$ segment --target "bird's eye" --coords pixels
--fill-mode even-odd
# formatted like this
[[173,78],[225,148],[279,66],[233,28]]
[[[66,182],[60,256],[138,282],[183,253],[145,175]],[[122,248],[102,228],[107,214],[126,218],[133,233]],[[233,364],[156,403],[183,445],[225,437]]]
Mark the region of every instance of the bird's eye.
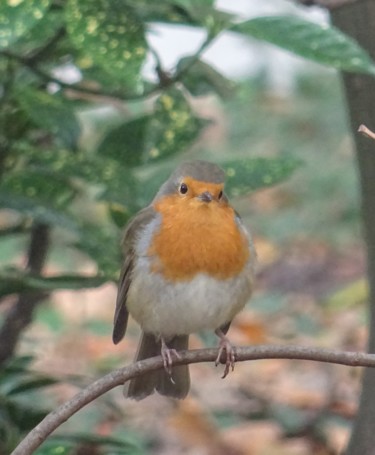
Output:
[[185,183],[181,183],[180,187],[179,188],[179,192],[182,194],[186,194],[188,190],[188,188],[186,184]]
[[221,199],[223,195],[223,191],[219,191],[221,192],[218,194],[218,199],[220,200]]

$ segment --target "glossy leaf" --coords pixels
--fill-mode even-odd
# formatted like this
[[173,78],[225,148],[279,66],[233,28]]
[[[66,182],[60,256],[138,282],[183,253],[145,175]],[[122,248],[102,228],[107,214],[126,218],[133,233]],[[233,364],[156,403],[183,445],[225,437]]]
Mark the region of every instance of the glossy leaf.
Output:
[[270,16],[268,17],[260,17],[243,22],[232,26],[230,30],[271,43],[300,56],[344,71],[375,74],[375,68],[374,63],[366,52],[351,38],[342,33],[341,31],[332,26],[314,23],[298,17],[288,16]]
[[[52,8],[42,18],[35,27],[32,28],[15,42],[12,46],[12,51],[15,51],[19,54],[33,54],[44,48],[45,44],[55,37],[58,33],[62,39],[65,34],[64,29],[64,18],[62,9]],[[45,49],[39,57],[40,60],[46,60],[49,56],[53,56],[54,60],[57,56],[56,47],[55,47]]]
[[118,81],[122,81],[126,87],[136,89],[140,81],[140,70],[146,56],[147,50],[144,27],[142,23],[127,4],[119,0],[100,0],[96,1],[88,0],[68,0],[66,8],[66,14],[67,28],[71,41],[84,54],[86,66],[98,65]]
[[208,64],[200,60],[195,61],[195,57],[185,57],[180,60],[177,66],[177,74],[188,66],[188,70],[182,78],[182,82],[192,95],[197,96],[205,95],[210,93],[215,92],[224,99],[228,98],[233,95],[236,84],[225,77],[211,66]]
[[192,144],[199,134],[203,126],[204,122],[196,117],[189,104],[182,93],[176,88],[162,94],[156,102],[154,114],[147,134],[144,152],[144,161],[145,163],[162,159],[186,150]]
[[22,432],[27,432],[34,428],[48,414],[48,411],[40,409],[36,406],[25,405],[24,403],[19,403],[14,400],[5,400],[2,404],[2,409],[6,412],[9,417],[9,421],[14,425]]
[[6,394],[9,398],[9,396],[16,395],[27,392],[32,392],[38,389],[46,387],[58,383],[58,380],[50,377],[35,376],[30,378],[25,379],[16,384],[8,390],[7,389]]
[[24,272],[17,269],[8,269],[0,269],[0,297],[17,293],[40,291],[52,291],[58,289],[68,289],[77,290],[85,288],[92,288],[100,286],[107,281],[107,278],[102,275],[92,276],[76,275],[72,274],[47,277],[39,276],[33,276],[29,275]]
[[76,192],[75,188],[71,185],[66,176],[55,172],[47,167],[40,167],[28,166],[28,169],[21,169],[5,176],[1,185],[2,190],[10,193],[15,196],[27,198],[42,205],[47,204],[51,204],[55,209],[65,207],[72,199]]
[[35,200],[25,196],[15,194],[6,190],[0,189],[0,208],[15,210],[30,218],[53,225],[59,226],[74,232],[78,231],[78,226],[75,220],[67,214],[39,201]]
[[171,2],[167,0],[163,0],[156,2],[151,2],[148,0],[138,0],[132,4],[138,17],[145,22],[161,22],[175,24],[194,26],[199,25],[199,23],[190,13],[188,8],[180,2]]
[[173,89],[162,94],[156,101],[153,115],[143,116],[125,123],[110,131],[99,146],[98,151],[101,155],[105,155],[115,159],[129,167],[137,166],[166,158],[183,151],[198,137],[204,122],[196,117],[185,97],[179,90]]
[[2,0],[0,3],[0,49],[7,47],[24,35],[42,19],[50,5],[51,0]]
[[120,162],[111,158],[110,154],[111,148],[105,148],[102,155],[89,155],[85,153],[73,153],[63,149],[53,150],[28,150],[26,158],[28,161],[28,167],[39,168],[47,168],[51,170],[51,173],[55,173],[57,181],[67,179],[81,179],[96,186],[96,198],[113,203],[122,205],[124,211],[132,211],[135,207],[134,195],[137,185],[137,181],[130,170],[128,169]]
[[99,154],[115,159],[129,167],[139,166],[144,162],[144,148],[148,130],[152,119],[152,115],[147,115],[129,121],[121,125],[116,127],[105,136],[98,149]]
[[77,445],[81,445],[90,447],[91,445],[106,453],[116,455],[141,455],[146,453],[142,443],[135,438],[133,433],[129,433],[125,431],[121,439],[113,436],[102,436],[86,433],[79,433],[53,436],[35,451],[35,455],[69,455]]
[[25,355],[21,356],[13,357],[7,361],[0,371],[0,377],[5,376],[3,375],[18,373],[24,373],[24,372],[30,365],[33,360],[33,357],[29,355]]
[[87,224],[82,227],[82,234],[78,241],[74,243],[74,246],[89,256],[95,261],[100,272],[109,279],[116,280],[121,263],[122,257],[120,248],[121,240],[121,234],[118,230],[112,229],[109,226],[103,227]]
[[205,27],[210,36],[214,36],[224,29],[229,26],[234,16],[229,13],[213,8],[214,0],[175,0],[172,2],[165,0],[154,2],[147,0],[138,0],[132,4],[139,18],[146,22],[154,22],[172,24],[187,25],[191,27]]
[[194,21],[206,29],[209,36],[215,36],[230,25],[234,17],[234,15],[227,12],[216,9],[213,6],[214,2],[210,0],[177,0],[176,3],[186,11]]
[[226,181],[225,188],[228,196],[233,197],[243,195],[255,190],[277,184],[285,180],[300,166],[301,162],[293,157],[277,157],[273,158],[253,158],[227,161],[219,163],[226,173]]
[[61,98],[57,95],[51,95],[46,92],[23,88],[17,95],[19,103],[26,112],[35,125],[48,131],[58,138],[59,138],[63,145],[68,148],[75,149],[81,131],[80,126],[73,110],[69,105],[67,101]]

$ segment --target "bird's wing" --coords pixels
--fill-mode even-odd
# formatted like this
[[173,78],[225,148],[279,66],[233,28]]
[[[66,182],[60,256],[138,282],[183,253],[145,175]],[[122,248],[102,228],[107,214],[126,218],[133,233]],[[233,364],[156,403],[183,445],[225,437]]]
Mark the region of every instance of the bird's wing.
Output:
[[112,339],[115,344],[119,343],[124,336],[127,328],[128,312],[126,306],[127,295],[131,281],[131,277],[135,259],[136,259],[135,246],[135,242],[140,230],[148,224],[155,216],[155,212],[152,206],[149,206],[143,209],[130,220],[126,228],[124,235],[123,244],[124,262],[121,271],[118,285],[118,289],[114,319],[114,325]]

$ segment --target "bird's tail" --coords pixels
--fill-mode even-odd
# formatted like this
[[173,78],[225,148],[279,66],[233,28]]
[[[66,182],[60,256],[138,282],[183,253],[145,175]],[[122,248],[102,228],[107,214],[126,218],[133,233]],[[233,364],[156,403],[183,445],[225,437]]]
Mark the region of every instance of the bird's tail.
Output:
[[[125,392],[126,396],[133,399],[140,400],[152,394],[156,391],[162,395],[169,396],[175,398],[181,399],[185,398],[188,393],[190,386],[190,378],[188,365],[183,365],[179,366],[172,366],[170,377],[164,369],[145,374],[135,378],[130,381],[129,386]],[[161,351],[161,343],[156,339],[154,335],[143,333],[142,335],[135,361],[141,360],[159,355]],[[188,349],[188,335],[182,335],[180,336],[175,336],[172,340],[168,341],[168,348],[178,350],[176,351]]]

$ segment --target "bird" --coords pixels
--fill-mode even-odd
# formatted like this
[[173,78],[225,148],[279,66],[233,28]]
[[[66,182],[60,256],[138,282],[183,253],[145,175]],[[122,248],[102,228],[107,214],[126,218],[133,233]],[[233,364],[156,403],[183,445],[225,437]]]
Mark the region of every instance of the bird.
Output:
[[140,400],[156,392],[167,397],[182,399],[186,397],[191,387],[188,365],[173,365],[173,356],[179,357],[178,351],[188,349],[189,334],[212,329],[219,338],[219,351],[215,364],[219,364],[222,355],[226,354],[223,378],[235,366],[235,350],[226,335],[232,320],[243,308],[252,294],[256,253],[251,236],[224,193],[225,173],[221,167],[208,161],[196,160],[180,164],[160,188],[149,206],[139,211],[127,224],[122,242],[124,258],[119,280],[112,338],[115,345],[125,336],[129,314],[141,327],[142,333],[135,361],[161,355],[163,359],[164,368],[132,379],[124,392],[127,397]]

